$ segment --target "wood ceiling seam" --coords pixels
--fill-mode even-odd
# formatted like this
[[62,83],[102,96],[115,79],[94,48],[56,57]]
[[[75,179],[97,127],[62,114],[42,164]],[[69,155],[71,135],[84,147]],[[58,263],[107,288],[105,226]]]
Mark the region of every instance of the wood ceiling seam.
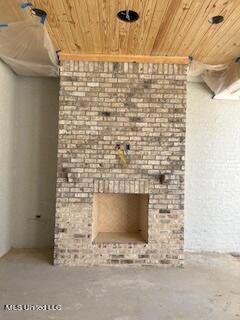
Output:
[[[129,54],[135,54],[138,52],[142,52],[139,48],[139,44],[144,41],[142,37],[143,32],[141,32],[143,28],[143,24],[142,22],[144,18],[147,5],[147,3],[146,2],[142,0],[138,1],[135,0],[134,6],[133,8],[135,11],[139,13],[139,19],[135,22],[131,24],[131,30],[130,34],[128,38],[128,43],[127,47],[132,49],[129,52]],[[152,4],[152,0],[151,0],[151,2]]]
[[103,21],[102,25],[103,27],[101,29],[104,36],[103,38],[104,38],[102,45],[103,45],[102,52],[107,52],[109,48],[108,47],[108,24],[109,26],[108,19],[108,15],[106,14],[107,2],[106,0],[101,1],[101,0],[99,1],[102,2],[102,6],[104,6],[104,10],[101,11],[104,16],[102,16],[102,21]]
[[[204,2],[202,2],[200,7],[197,6],[197,5],[193,8],[197,10],[196,11],[195,15],[193,14],[189,24],[187,26],[185,32],[186,35],[184,40],[187,38],[189,38],[190,30],[192,30],[195,23],[196,25],[196,26],[194,30],[196,29],[196,30],[198,33],[201,29],[202,28],[197,25],[198,22],[196,18],[196,16],[202,9],[202,11],[206,11],[204,4]],[[181,41],[181,42],[177,50],[182,50],[181,52],[187,51],[186,50],[186,46],[184,45],[184,41]],[[189,48],[188,55],[192,55],[192,49],[190,50]],[[194,38],[197,39],[196,34],[194,34]],[[201,22],[202,21],[199,21],[199,25]],[[192,45],[192,40],[191,43]],[[175,49],[176,51],[176,48]]]
[[[66,7],[64,5],[65,1],[59,0],[58,3],[60,10],[62,10],[60,25],[61,23],[64,24],[66,26],[64,38],[65,38],[68,45],[68,48],[70,48],[70,50],[74,50],[74,47],[72,47],[72,43],[74,43],[74,38],[72,38],[72,33],[70,24],[67,15],[65,20],[64,18],[65,13],[66,11]],[[68,10],[67,11],[68,13]]]
[[[187,38],[190,33],[191,32],[189,32],[193,25],[196,24],[196,30],[201,30],[201,27],[197,26],[197,20],[195,15],[193,15],[191,20],[190,21],[189,25],[188,23],[188,28],[186,28],[185,32],[186,36],[184,40]],[[185,52],[186,49],[185,46],[183,48],[184,41],[181,41],[181,42],[177,48],[175,49],[174,54],[176,54],[176,50],[179,50],[181,52]],[[204,8],[205,8],[204,4],[206,3],[204,2],[202,2],[200,8],[197,6],[196,5],[197,11],[197,13]],[[189,50],[187,54],[188,55],[192,55],[192,52]],[[197,38],[195,34],[194,37],[195,38]],[[214,1],[216,0],[211,0]],[[198,3],[199,5],[199,2]],[[206,12],[206,9],[205,10]]]
[[[126,52],[128,47],[128,43],[129,37],[131,33],[130,32],[132,23],[121,22],[121,19],[120,21],[119,19],[120,23],[125,24],[126,31],[127,29],[128,31],[125,35],[126,40],[124,42],[125,44],[123,52],[121,52],[121,54]],[[125,10],[129,10],[134,8],[134,0],[128,0],[128,3],[125,8],[127,9]]]
[[[153,36],[153,31],[151,31],[152,35],[148,40],[148,44],[147,48],[145,47],[144,53],[147,54],[152,54],[153,47],[157,37],[160,27],[161,27],[165,12],[167,6],[165,6],[165,8],[164,12],[161,13],[160,16],[161,19],[157,19],[158,15],[162,10],[162,9],[159,4],[159,1],[156,1],[156,6],[154,10],[153,20],[151,23],[151,29],[153,30],[155,29],[156,31]],[[155,26],[156,24],[156,28]]]
[[[38,1],[39,2],[39,6],[37,7],[41,8],[47,12],[51,12],[51,14],[48,14],[48,21],[50,25],[50,22],[56,21],[56,30],[57,30],[63,26],[63,22],[65,25],[65,23],[63,20],[61,15],[53,15],[52,12],[56,12],[57,11],[54,4],[50,1],[45,1],[46,5],[45,6],[41,6],[41,0],[40,2]],[[68,43],[68,36],[67,38],[66,33],[65,31],[61,33],[60,34],[60,38],[63,38],[64,40],[64,49],[69,46]],[[59,5],[61,2],[62,1],[59,1]],[[52,11],[51,9],[52,7]],[[62,8],[63,10],[63,7]]]
[[[179,47],[183,40],[183,39],[187,33],[186,24],[186,21],[184,20],[182,20],[182,23],[180,28],[179,29],[181,28],[181,32],[179,37],[179,33],[180,32],[176,33],[175,40],[175,42],[172,42],[171,51],[172,52],[175,54],[176,50],[179,50]],[[185,18],[187,18],[187,16],[192,16],[191,11],[194,10],[193,7],[193,2],[189,9],[187,13]],[[183,29],[186,29],[186,30],[183,31]]]
[[101,25],[100,10],[99,6],[100,4],[98,0],[96,2],[97,6],[96,4],[98,17],[99,22],[99,36],[101,44],[101,52],[105,51],[104,50],[103,47],[104,39],[103,41],[104,37],[103,33],[100,31],[101,29]]
[[[87,46],[85,41],[84,34],[80,21],[80,19],[78,18],[80,18],[78,14],[76,14],[76,18],[77,16],[76,20],[77,20],[76,22],[78,26],[79,30],[81,34],[81,39],[78,39],[77,41],[79,46],[79,42],[80,43],[80,47],[82,47],[85,49],[81,51],[86,51]],[[75,12],[77,12],[77,8],[76,3],[77,2],[73,1],[73,6],[75,10]]]
[[[217,48],[220,46],[216,45],[218,46],[212,44],[211,49],[207,52],[209,52],[209,60],[211,56],[219,55],[217,56],[224,56],[224,61],[222,60],[218,62],[221,63],[226,63],[231,61],[234,57],[234,56],[233,52],[228,55],[228,54],[225,50],[228,46],[228,45],[236,35],[234,30],[232,37],[227,36],[227,37],[226,41],[220,40],[221,39],[223,39],[225,35],[219,39],[219,38],[216,39],[215,43],[218,42],[222,44],[221,49]],[[235,23],[232,23],[232,27],[231,28],[230,26],[230,30],[235,28]],[[228,34],[229,30],[228,26],[227,28],[226,26],[227,31],[225,32],[224,33]],[[236,16],[236,21],[240,20],[239,19],[237,15]],[[232,12],[236,11],[235,10],[234,8]],[[239,30],[236,30],[236,34],[237,32]],[[216,52],[214,55],[214,51]],[[229,18],[231,16],[230,14]],[[231,44],[230,47],[232,47]],[[239,53],[239,48],[238,51]],[[221,33],[223,34],[223,32]]]
[[[238,32],[239,30],[240,32],[240,25],[237,30],[231,32],[232,36],[230,37],[229,38],[228,33],[230,33],[228,28],[228,24],[222,24],[221,33],[222,36],[218,38],[217,37],[215,41],[212,45],[210,50],[208,50],[208,55],[211,56],[213,55],[213,52],[217,50],[218,54],[219,53],[219,49],[216,49],[216,44],[219,43],[224,43],[224,47],[228,47],[228,43],[232,42]],[[230,30],[236,28],[234,27],[238,25],[236,22],[239,20],[240,10],[240,4],[239,7],[239,15],[237,14],[236,13],[235,20],[231,21],[231,25]],[[233,9],[229,16],[230,19],[230,17],[236,10],[236,8],[234,6]],[[204,57],[202,53],[201,54],[200,59],[204,59]],[[227,37],[226,41],[224,41],[222,40],[226,37]],[[231,60],[230,58],[229,61]]]
[[[198,60],[199,58],[198,54],[199,50],[200,47],[204,47],[204,38],[205,40],[207,33],[209,38],[210,37],[212,36],[210,34],[209,36],[209,31],[214,28],[215,30],[214,36],[216,36],[216,27],[218,27],[218,32],[224,24],[220,24],[219,27],[217,24],[216,26],[212,25],[209,23],[209,27],[206,31],[202,37],[199,41],[198,43],[198,47],[195,47],[194,52],[193,50],[193,54],[197,57]],[[225,16],[224,12],[225,10],[225,6],[220,12],[219,10],[219,15],[221,15]],[[211,44],[213,38],[211,38],[211,42],[208,42]]]
[[77,12],[81,12],[79,22],[82,27],[83,24],[83,28],[82,37],[85,44],[86,42],[86,47],[84,48],[84,52],[85,52],[89,51],[87,50],[94,51],[94,38],[92,34],[91,27],[88,15],[88,6],[86,1],[84,0],[79,1],[74,0],[77,8]]
[[101,30],[101,21],[100,16],[99,1],[97,0],[95,0],[96,12],[96,14],[98,18],[98,24],[97,22],[98,28],[98,35],[100,46],[99,45],[100,49],[100,53],[101,52],[103,51],[103,47],[102,45],[103,41],[102,34],[100,30]]
[[[170,5],[165,15],[165,17],[163,22],[161,36],[158,40],[158,50],[162,50],[159,52],[162,54],[166,54],[166,45],[165,47],[166,40],[171,34],[175,16],[179,11],[181,7],[181,3],[180,1],[176,3],[175,1],[171,1]],[[163,49],[160,48],[164,48],[164,53],[163,50]],[[158,36],[159,38],[159,33]]]
[[[169,38],[167,34],[173,33],[171,34],[173,34],[173,38],[172,43],[174,43],[174,40],[176,36],[175,35],[179,32],[179,28],[178,30],[177,28],[175,33],[172,29],[172,25],[174,25],[174,19],[173,21],[172,19],[171,24],[169,24],[169,26],[168,31],[170,32],[166,32],[166,36],[164,37],[164,41],[165,49],[168,55],[169,54],[170,54],[168,49],[167,46],[166,42],[168,42]],[[179,5],[176,11],[175,18],[179,12],[181,16],[181,14],[183,9],[182,10],[182,5]]]
[[163,30],[163,25],[165,18],[166,15],[169,11],[170,5],[171,7],[172,0],[169,0],[167,6],[165,8],[164,14],[162,16],[161,24],[160,24],[158,32],[152,48],[151,53],[151,54],[155,54],[158,50],[159,52],[159,48],[161,41],[159,39],[159,34],[162,34],[163,33],[162,28]]
[[[176,36],[173,37],[173,42],[172,40],[169,48],[167,52],[169,55],[171,51],[172,53],[172,45],[176,42],[174,41],[178,35],[178,33],[181,29],[182,25],[183,24],[186,17],[188,13],[188,11],[190,8],[194,0],[190,0],[190,4],[188,10],[182,10],[185,12],[184,17],[180,17],[180,18],[177,23],[175,27],[175,29],[172,33]],[[180,26],[179,24],[180,22]]]
[[108,0],[106,3],[107,10],[106,13],[107,11],[106,20],[106,27],[107,25],[106,32],[106,51],[104,52],[110,52],[111,48],[111,42],[110,27],[109,28],[110,24],[111,15],[110,10],[110,4],[109,6],[110,2]]
[[[132,23],[126,22],[122,22],[122,21],[118,19],[118,23],[123,24],[125,23],[129,29],[128,28],[129,32],[127,34],[126,43],[126,47],[130,54],[132,54],[133,45],[129,46],[130,43],[134,44],[132,42],[132,38],[134,38],[135,32],[136,27],[139,25],[139,20],[136,21]],[[142,0],[138,1],[133,0],[131,6],[129,1],[127,6],[126,7],[125,6],[126,10],[132,10],[138,12],[139,12],[138,4],[141,3],[142,5]],[[136,4],[137,1],[137,6]]]
[[[62,2],[63,8],[67,9],[66,13],[67,12],[68,13],[67,18],[66,20],[69,28],[69,30],[73,40],[73,47],[75,51],[76,45],[76,44],[78,41],[76,37],[76,34],[71,30],[75,29],[76,22],[73,16],[72,9],[73,6],[71,1],[71,4],[69,1],[71,0],[66,0]],[[70,17],[70,21],[69,19]],[[72,43],[71,44],[72,46]]]
[[[92,16],[90,16],[89,3],[92,1],[88,2],[85,0],[82,1],[85,3],[87,18],[88,16],[89,28],[89,32],[91,39],[91,40],[93,47],[93,51],[96,52],[95,49],[95,45],[96,41],[95,43],[94,38],[92,30],[92,25],[93,25],[90,17]],[[95,31],[94,29],[94,33],[95,35]]]
[[[142,40],[141,42],[139,38],[138,45],[138,51],[143,52],[141,53],[146,54],[145,50],[147,42],[149,41],[149,36],[152,31],[152,26],[153,18],[157,4],[157,1],[151,0],[154,1],[154,6],[155,7],[151,8],[151,16],[149,17],[150,23],[148,24],[148,28],[141,27],[144,28],[144,38],[143,36]],[[145,9],[146,11],[146,6]],[[140,43],[140,48],[139,46]]]
[[[198,36],[200,37],[195,37],[198,39],[198,43],[197,45],[196,41],[193,43],[195,44],[192,49],[192,54],[197,60],[198,58],[196,51],[197,47],[197,46],[199,43],[199,46],[201,42],[205,37],[206,33],[209,33],[213,26],[208,22],[210,17],[211,16],[215,16],[215,12],[208,11],[207,9],[212,10],[214,9],[215,11],[214,4],[210,3],[209,4],[205,10],[206,15],[203,18],[203,24],[201,25],[205,25],[206,23],[206,27],[205,31]],[[212,2],[214,3],[214,1]]]
[[[126,39],[127,28],[129,32],[129,23],[124,22],[120,20],[119,21],[119,54],[123,54],[121,53],[124,52],[124,41],[126,41],[127,37]],[[121,0],[120,5],[120,11],[124,10],[129,8],[129,0],[127,5],[124,3],[123,5]]]
[[[111,37],[112,41],[110,41],[110,53],[113,54],[117,54],[117,53],[119,49],[119,30],[118,19],[113,18],[113,22],[110,23],[110,27],[109,31],[110,35],[112,34],[112,37]],[[110,12],[113,12],[113,16],[116,17],[118,12],[119,12],[119,0],[117,1],[110,2]]]

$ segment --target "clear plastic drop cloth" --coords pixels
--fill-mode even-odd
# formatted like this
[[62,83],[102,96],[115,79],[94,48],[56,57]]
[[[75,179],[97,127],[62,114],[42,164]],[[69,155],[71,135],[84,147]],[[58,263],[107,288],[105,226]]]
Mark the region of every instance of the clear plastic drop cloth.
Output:
[[206,83],[209,88],[213,91],[214,95],[214,99],[240,100],[240,65],[234,62],[229,64],[215,65],[210,65],[204,64],[194,61],[192,61],[189,66],[189,70],[188,75],[190,81],[196,81],[200,79]]
[[11,23],[6,27],[0,28],[0,58],[14,70],[16,74],[27,76],[35,76],[58,77],[59,75],[58,58],[46,28],[42,23],[29,20],[19,22]]

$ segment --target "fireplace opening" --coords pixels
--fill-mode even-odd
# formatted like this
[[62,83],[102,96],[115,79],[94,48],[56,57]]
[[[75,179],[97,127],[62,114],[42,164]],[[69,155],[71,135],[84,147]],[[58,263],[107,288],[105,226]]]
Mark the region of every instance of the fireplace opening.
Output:
[[147,243],[148,239],[148,208],[149,196],[146,194],[125,194],[103,193],[95,193],[93,197],[93,224],[92,235],[93,243]]

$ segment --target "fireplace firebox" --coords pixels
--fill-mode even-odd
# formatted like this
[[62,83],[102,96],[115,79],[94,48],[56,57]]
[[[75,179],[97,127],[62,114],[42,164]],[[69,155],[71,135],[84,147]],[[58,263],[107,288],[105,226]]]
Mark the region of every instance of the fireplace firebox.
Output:
[[147,243],[148,239],[148,195],[134,194],[95,193],[93,196],[93,230],[92,234],[94,243]]

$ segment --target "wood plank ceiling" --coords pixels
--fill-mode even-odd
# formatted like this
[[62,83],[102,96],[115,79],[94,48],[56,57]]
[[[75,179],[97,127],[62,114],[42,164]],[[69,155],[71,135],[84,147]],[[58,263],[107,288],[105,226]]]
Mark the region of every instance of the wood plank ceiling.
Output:
[[[50,36],[54,42],[55,46],[65,53],[94,54],[134,55],[187,56],[192,55],[194,59],[206,63],[213,64],[228,63],[240,55],[240,0],[33,0],[34,7],[43,9],[48,13],[47,26]],[[139,21],[132,23],[121,22],[116,16],[119,11],[129,9],[137,11],[140,16]],[[209,18],[218,15],[224,16],[224,23],[213,25],[208,22]]]

